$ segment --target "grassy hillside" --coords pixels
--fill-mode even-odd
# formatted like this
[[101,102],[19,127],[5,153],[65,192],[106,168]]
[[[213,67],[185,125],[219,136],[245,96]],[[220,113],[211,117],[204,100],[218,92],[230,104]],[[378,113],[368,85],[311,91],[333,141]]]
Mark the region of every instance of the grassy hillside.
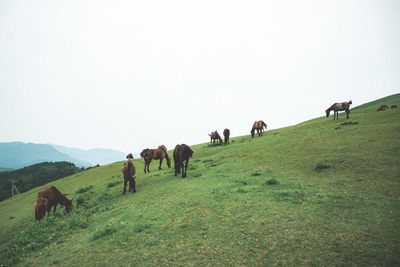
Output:
[[151,174],[143,174],[143,159],[134,160],[137,170],[137,193],[122,195],[122,162],[88,170],[52,183],[74,200],[76,211],[69,216],[59,207],[56,214],[34,223],[33,205],[38,191],[48,185],[37,188],[0,203],[0,264],[5,265],[113,265],[275,265],[400,265],[400,259],[400,153],[400,110],[375,111],[381,103],[400,105],[400,93],[353,109],[347,121],[342,113],[338,121],[323,117],[293,126],[266,132],[263,137],[244,136],[233,138],[229,146],[202,144],[192,147],[195,153],[189,165],[188,178],[174,177],[173,168],[158,171],[156,162],[151,163]]

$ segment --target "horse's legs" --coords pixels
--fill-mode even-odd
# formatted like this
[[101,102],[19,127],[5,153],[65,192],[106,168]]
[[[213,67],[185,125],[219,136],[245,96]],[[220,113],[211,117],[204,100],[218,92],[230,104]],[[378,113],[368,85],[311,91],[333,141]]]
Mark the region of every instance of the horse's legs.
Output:
[[136,192],[135,185],[135,180],[136,179],[132,178],[132,193],[135,193]]
[[347,109],[345,110],[346,112],[346,117],[348,120],[349,117],[349,113],[351,112]]
[[187,175],[187,170],[189,159],[187,159],[185,165],[185,179]]
[[126,192],[127,180],[125,178],[124,183],[124,188],[123,193],[125,196]]
[[55,213],[56,212],[57,204],[57,202],[54,206],[53,212]]
[[47,212],[48,217],[49,215],[52,207],[51,203],[48,203]]
[[186,177],[184,171],[184,164],[182,160],[181,162],[180,165],[181,163],[180,167],[182,170],[182,178],[185,178]]
[[147,172],[150,172],[149,166],[152,160],[152,159],[148,160],[147,161]]
[[146,169],[147,161],[145,161],[144,170],[145,174],[146,173]]
[[163,157],[161,157],[160,160],[159,166],[159,170],[162,170],[161,166],[163,161]]

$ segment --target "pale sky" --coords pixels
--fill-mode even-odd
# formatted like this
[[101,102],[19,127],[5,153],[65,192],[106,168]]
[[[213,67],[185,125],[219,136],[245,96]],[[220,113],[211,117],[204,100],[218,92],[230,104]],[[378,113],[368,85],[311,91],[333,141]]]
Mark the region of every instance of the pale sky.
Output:
[[288,1],[283,0],[239,1],[195,1],[181,0],[120,1],[2,0],[0,5],[0,142],[18,141],[55,144],[86,149],[98,147],[136,153],[147,147],[152,148],[164,143],[171,150],[178,142],[193,145],[209,141],[208,133],[216,129],[222,134],[223,128],[230,128],[232,137],[248,134],[254,120],[265,120],[270,130],[295,124],[324,115],[325,109],[334,103],[352,99],[353,107],[382,97],[400,92],[400,0]]

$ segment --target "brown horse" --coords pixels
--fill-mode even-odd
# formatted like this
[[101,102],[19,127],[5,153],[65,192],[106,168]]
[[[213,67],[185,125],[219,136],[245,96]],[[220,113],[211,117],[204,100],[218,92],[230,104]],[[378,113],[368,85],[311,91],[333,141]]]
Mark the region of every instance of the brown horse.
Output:
[[128,159],[134,159],[133,155],[130,153],[125,157]]
[[[190,147],[185,144],[180,144],[182,145],[177,144],[175,148],[173,154],[175,169],[175,176],[182,171],[182,178],[186,178],[187,174],[187,170],[189,159],[193,154],[194,153],[191,149]],[[185,166],[183,162],[183,161],[186,161]]]
[[377,110],[377,112],[386,110],[383,106],[379,106]]
[[254,123],[250,132],[252,137],[254,137],[255,131],[257,131],[258,135],[261,136],[263,135],[264,128],[265,126],[265,130],[267,129],[267,125],[261,120],[259,121],[254,122]]
[[230,130],[226,128],[226,130],[225,128],[223,132],[225,144],[229,144],[229,142]]
[[124,165],[122,172],[124,176],[124,185],[123,194],[126,194],[126,187],[129,180],[129,192],[135,193],[136,192],[135,185],[135,180],[134,176],[136,172],[136,169],[132,162],[129,159]]
[[[63,195],[55,186],[52,186],[49,188],[44,189],[39,192],[38,193],[38,199],[43,198],[47,199],[48,203],[47,206],[47,210],[48,216],[53,206],[53,212],[56,212],[57,205],[60,204],[60,206],[65,206],[65,210],[69,213],[74,210],[74,206],[72,201],[73,199],[70,200]],[[38,201],[40,202],[38,203],[42,202],[44,201]]]
[[219,140],[219,143],[222,143],[222,139],[216,130],[210,134],[208,134],[210,137],[210,143],[213,143],[214,144],[216,140]]
[[338,121],[338,112],[341,111],[345,111],[346,113],[346,118],[349,118],[350,110],[350,105],[352,104],[352,100],[349,100],[349,102],[336,103],[334,104],[326,110],[326,117],[329,117],[330,111],[334,110],[334,116],[333,120],[335,120],[335,116]]
[[46,198],[38,197],[37,202],[36,200],[34,208],[35,210],[35,220],[41,221],[40,220],[45,216],[47,209],[48,205],[48,201]]
[[397,105],[393,105],[392,104],[391,109],[397,109]]
[[143,150],[140,154],[143,159],[144,157],[145,164],[144,171],[146,174],[146,168],[147,166],[147,171],[150,172],[149,167],[150,162],[154,159],[156,160],[160,160],[159,169],[160,171],[161,169],[161,165],[165,156],[165,159],[166,157],[168,168],[172,167],[171,166],[171,162],[167,152],[167,148],[163,145],[162,145],[157,148],[159,149],[149,149],[147,148]]

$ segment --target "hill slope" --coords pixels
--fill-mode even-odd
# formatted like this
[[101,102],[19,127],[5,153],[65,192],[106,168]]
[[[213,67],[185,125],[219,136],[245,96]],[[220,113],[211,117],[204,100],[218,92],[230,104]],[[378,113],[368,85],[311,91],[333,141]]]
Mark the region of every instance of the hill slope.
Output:
[[0,143],[0,166],[7,168],[17,169],[28,166],[38,163],[45,162],[64,161],[71,162],[80,167],[87,167],[92,166],[92,164],[78,160],[58,151],[54,148],[49,145],[17,142],[12,142],[8,143],[2,142],[4,143]]
[[144,163],[139,159],[134,161],[137,168],[137,193],[122,195],[122,161],[102,167],[88,170],[52,183],[74,200],[76,211],[70,216],[65,215],[63,210],[58,209],[55,215],[43,219],[40,223],[34,222],[33,206],[40,187],[0,203],[0,264],[19,263],[23,265],[57,264],[74,265],[177,265],[274,265],[400,265],[400,200],[398,194],[400,187],[400,110],[376,112],[377,104],[400,105],[400,93],[351,110],[350,119],[346,120],[342,114],[337,122],[327,118],[318,118],[293,126],[266,132],[262,137],[251,138],[247,136],[233,138],[229,146],[202,144],[192,147],[195,153],[189,164],[187,180],[175,177],[172,169],[157,170],[157,163],[151,163],[151,174],[143,174]]

